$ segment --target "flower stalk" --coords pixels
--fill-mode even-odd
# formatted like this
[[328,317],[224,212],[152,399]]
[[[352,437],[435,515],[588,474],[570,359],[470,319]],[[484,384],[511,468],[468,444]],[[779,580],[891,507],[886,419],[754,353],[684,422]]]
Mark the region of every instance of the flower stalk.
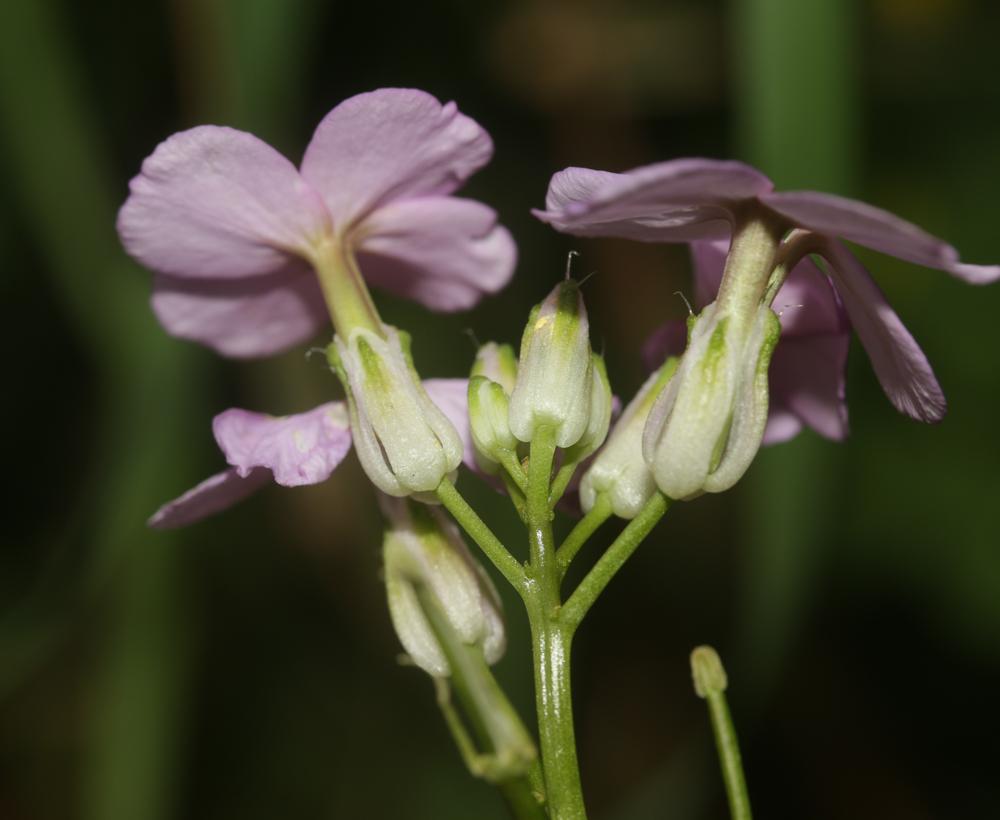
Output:
[[525,599],[531,629],[535,677],[535,688],[543,771],[551,820],[579,820],[586,817],[577,757],[573,719],[570,674],[570,657],[572,634],[561,618],[560,574],[552,530],[552,513],[549,503],[552,466],[555,449],[555,429],[544,425],[536,429],[531,442],[528,472],[527,515],[530,559]]
[[353,254],[347,246],[333,237],[324,237],[311,247],[310,261],[316,272],[335,331],[346,339],[352,330],[359,328],[384,336],[383,324],[368,288],[363,279]]
[[696,694],[707,702],[726,790],[732,820],[751,820],[752,815],[737,737],[725,694],[728,682],[724,668],[716,651],[711,646],[699,646],[691,654],[692,675]]

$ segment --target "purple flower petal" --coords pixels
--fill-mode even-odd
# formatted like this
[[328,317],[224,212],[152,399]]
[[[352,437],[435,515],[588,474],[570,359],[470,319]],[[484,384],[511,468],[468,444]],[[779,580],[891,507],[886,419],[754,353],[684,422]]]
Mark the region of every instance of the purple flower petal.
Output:
[[690,246],[694,276],[694,309],[699,312],[717,298],[722,279],[730,242],[728,238],[724,241],[694,242]]
[[286,486],[296,486],[319,483],[327,479],[349,450],[351,442],[347,413],[342,402],[331,402],[304,413],[283,417],[276,417],[235,408],[223,412],[213,419],[213,433],[229,464],[242,476],[246,476],[258,468],[265,467],[271,471],[277,483]]
[[236,504],[269,482],[270,474],[264,469],[253,470],[245,476],[240,476],[235,469],[229,469],[213,475],[179,497],[163,505],[148,521],[148,526],[158,529],[166,529],[182,527],[214,514]]
[[159,274],[154,277],[153,309],[164,328],[174,336],[199,342],[226,356],[241,358],[262,356],[281,352],[310,338],[330,321],[316,276],[304,263],[292,263],[279,273],[242,279],[200,279],[180,278]]
[[920,265],[943,270],[969,283],[984,284],[1000,279],[1000,266],[983,266],[960,263],[956,249],[944,241],[927,233],[918,227],[886,211],[864,203],[834,195],[815,192],[785,192],[760,195],[760,200],[778,213],[813,231],[835,237],[841,237],[873,249]]
[[302,176],[322,194],[339,229],[387,202],[412,197],[450,194],[492,157],[492,143],[488,135],[475,121],[459,113],[453,101],[444,105],[427,93],[410,89],[382,89],[349,98],[334,108],[319,124],[305,153],[301,168]]
[[614,174],[579,168],[569,168],[555,175],[550,183],[546,211],[534,211],[536,216],[559,230],[576,235],[597,236],[616,236],[647,241],[686,241],[728,238],[731,205],[736,202],[772,190],[772,183],[756,170],[739,162],[702,159],[682,159],[640,167],[622,174]]
[[395,202],[378,209],[366,221],[358,249],[358,261],[364,275],[369,282],[397,295],[412,299],[434,310],[451,311],[469,308],[478,302],[484,294],[496,292],[510,280],[516,261],[516,247],[508,231],[496,223],[496,214],[491,208],[475,201],[448,197],[432,197]]
[[130,184],[131,193],[118,214],[118,230],[127,252],[149,269],[181,277],[229,278],[272,273],[288,263],[288,253],[298,253],[328,220],[322,201],[302,180],[294,166],[277,151],[250,134],[225,127],[203,126],[173,135],[159,145]]
[[468,379],[429,379],[423,381],[423,385],[432,402],[443,412],[458,432],[463,442],[463,462],[471,469],[476,469],[475,458],[468,413]]
[[667,357],[672,355],[679,356],[684,352],[687,340],[687,331],[686,322],[679,320],[670,320],[654,330],[643,345],[642,350],[642,358],[647,369],[651,371],[660,367]]
[[839,441],[846,437],[848,430],[844,377],[850,334],[844,333],[782,337],[776,349],[770,366],[769,377],[772,406],[780,414],[783,410],[792,414],[807,426],[826,438]]
[[937,422],[945,415],[946,401],[930,365],[921,349],[889,305],[881,291],[861,264],[842,244],[834,240],[826,240],[817,252],[828,262],[829,270],[852,323],[868,354],[880,383],[889,399],[899,411],[923,422]]
[[800,433],[803,426],[801,420],[789,411],[779,407],[775,407],[772,402],[767,423],[761,443],[765,446],[782,443],[792,439]]

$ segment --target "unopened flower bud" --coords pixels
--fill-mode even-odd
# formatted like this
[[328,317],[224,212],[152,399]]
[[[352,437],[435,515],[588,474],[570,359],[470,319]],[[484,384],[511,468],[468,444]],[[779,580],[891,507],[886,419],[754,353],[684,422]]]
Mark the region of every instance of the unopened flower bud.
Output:
[[613,397],[603,357],[592,353],[591,388],[590,410],[587,425],[581,437],[567,452],[567,461],[580,461],[592,453],[604,443],[608,433],[612,413]]
[[517,375],[518,367],[517,357],[511,345],[489,342],[479,348],[470,376],[483,376],[500,385],[508,395],[513,391]]
[[530,442],[541,427],[549,427],[553,432],[555,445],[565,449],[578,442],[588,425],[591,402],[591,353],[587,315],[577,282],[567,279],[555,287],[542,303],[532,310],[522,338],[517,378],[510,400],[510,428],[519,441]]
[[706,698],[710,695],[722,693],[727,689],[728,683],[727,675],[720,659],[715,649],[707,644],[694,648],[690,656],[690,662],[694,687],[697,695],[702,698]]
[[584,512],[589,512],[600,493],[606,495],[616,516],[626,519],[633,519],[653,495],[656,487],[652,474],[643,458],[642,447],[643,431],[650,409],[677,369],[678,359],[672,356],[649,377],[623,412],[606,443],[594,459],[581,480],[579,494]]
[[721,315],[716,303],[711,303],[692,325],[688,346],[674,377],[661,393],[650,411],[643,437],[643,454],[661,491],[673,499],[687,499],[704,491],[718,492],[729,488],[743,475],[760,446],[766,421],[768,404],[767,369],[781,328],[777,316],[765,305],[759,304],[747,322],[732,313]]
[[463,446],[460,436],[446,416],[429,398],[412,365],[406,341],[394,328],[384,327],[384,337],[363,327],[352,330],[346,342],[338,336],[330,350],[330,362],[338,372],[347,394],[354,445],[363,468],[374,484],[385,493],[396,496],[435,491],[442,479],[458,467],[462,460]]
[[382,507],[389,521],[383,545],[386,587],[391,620],[402,645],[415,664],[433,676],[441,677],[450,675],[449,664],[421,604],[418,586],[429,592],[462,643],[480,648],[486,661],[491,664],[499,660],[505,649],[505,635],[500,602],[495,587],[471,555],[455,525],[436,508],[426,506],[409,499],[395,499],[382,496]]
[[468,382],[468,408],[471,434],[478,466],[489,474],[495,473],[501,460],[501,453],[505,451],[513,453],[518,444],[510,430],[508,419],[509,398],[502,385],[485,377],[473,375]]

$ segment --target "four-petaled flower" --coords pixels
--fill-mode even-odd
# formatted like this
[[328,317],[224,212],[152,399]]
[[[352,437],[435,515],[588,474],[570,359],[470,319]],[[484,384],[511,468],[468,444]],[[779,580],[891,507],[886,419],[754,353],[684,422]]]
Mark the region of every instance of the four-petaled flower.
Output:
[[[910,223],[873,206],[834,195],[812,192],[774,192],[772,182],[758,171],[740,162],[699,159],[683,159],[644,166],[621,174],[571,167],[552,176],[545,209],[534,214],[560,231],[580,236],[608,236],[655,242],[730,241],[735,224],[748,210],[765,215],[788,234],[783,243],[793,271],[786,286],[817,272],[805,258],[811,253],[821,257],[845,311],[867,352],[884,391],[898,410],[926,423],[942,419],[946,402],[927,359],[863,266],[837,238],[842,238],[910,262],[945,271],[972,284],[985,284],[1000,279],[1000,267],[963,264],[954,248]],[[792,365],[791,383],[781,389],[790,397],[784,404],[796,418],[785,423],[785,436],[798,420],[835,437],[841,435],[846,419],[836,408],[842,386],[843,343],[837,341],[836,303],[824,294],[823,323],[832,332],[826,346],[816,345]],[[786,298],[779,291],[773,303],[777,308],[798,303],[799,294]],[[785,311],[783,322],[795,325],[794,311]],[[696,254],[714,252],[697,245]],[[775,382],[785,379],[784,367]],[[772,437],[781,433],[773,426]]]
[[363,284],[358,285],[358,267],[368,282],[442,312],[467,308],[507,283],[517,257],[514,243],[489,206],[450,195],[492,156],[492,140],[476,122],[424,92],[406,89],[383,89],[351,97],[334,108],[318,125],[299,168],[252,134],[224,127],[202,126],[170,136],[146,160],[118,217],[118,229],[127,252],[156,273],[152,303],[159,320],[171,334],[203,343],[227,356],[250,357],[276,353],[309,338],[340,311],[370,303]]

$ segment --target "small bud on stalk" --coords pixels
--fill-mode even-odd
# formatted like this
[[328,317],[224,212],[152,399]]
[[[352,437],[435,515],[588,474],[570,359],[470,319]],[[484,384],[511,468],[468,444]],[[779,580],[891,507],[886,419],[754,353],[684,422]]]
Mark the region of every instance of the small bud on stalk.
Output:
[[532,310],[522,338],[517,379],[511,396],[509,418],[511,431],[521,441],[529,443],[543,425],[552,429],[556,446],[565,449],[577,443],[587,429],[592,401],[592,367],[587,314],[577,282],[567,279],[555,287],[542,303]]
[[517,357],[511,345],[489,342],[479,348],[470,375],[471,377],[482,376],[499,384],[508,395],[513,391],[517,376],[518,368],[518,362]]
[[580,484],[580,501],[585,512],[589,512],[600,493],[608,496],[613,514],[625,519],[633,519],[657,490],[653,475],[643,458],[642,447],[643,432],[650,409],[677,369],[678,359],[672,356],[649,377],[623,412],[606,443],[584,474]]
[[517,372],[517,359],[511,346],[490,342],[480,348],[471,372],[468,388],[468,404],[471,433],[477,466],[486,474],[495,476],[505,455],[515,457],[518,442],[511,432],[509,424],[509,394],[515,383]]
[[508,396],[501,385],[483,376],[473,376],[468,383],[468,402],[470,425],[477,465],[487,474],[495,474],[499,468],[503,452],[515,453],[518,443],[510,430],[508,419],[509,401]]
[[384,326],[384,337],[363,328],[354,328],[346,342],[338,335],[328,350],[328,358],[340,377],[347,395],[354,443],[362,466],[373,483],[385,493],[395,496],[434,491],[444,477],[456,469],[462,460],[463,446],[460,436],[446,416],[429,398],[412,364],[409,353],[407,337],[392,327]]
[[381,505],[389,521],[383,544],[386,588],[392,623],[403,646],[416,665],[435,677],[449,676],[450,672],[448,662],[421,606],[415,585],[422,585],[430,591],[451,627],[465,644],[480,647],[487,663],[495,663],[505,651],[505,634],[499,597],[491,581],[469,552],[457,528],[439,509],[426,506],[409,499],[398,499],[382,496]]

